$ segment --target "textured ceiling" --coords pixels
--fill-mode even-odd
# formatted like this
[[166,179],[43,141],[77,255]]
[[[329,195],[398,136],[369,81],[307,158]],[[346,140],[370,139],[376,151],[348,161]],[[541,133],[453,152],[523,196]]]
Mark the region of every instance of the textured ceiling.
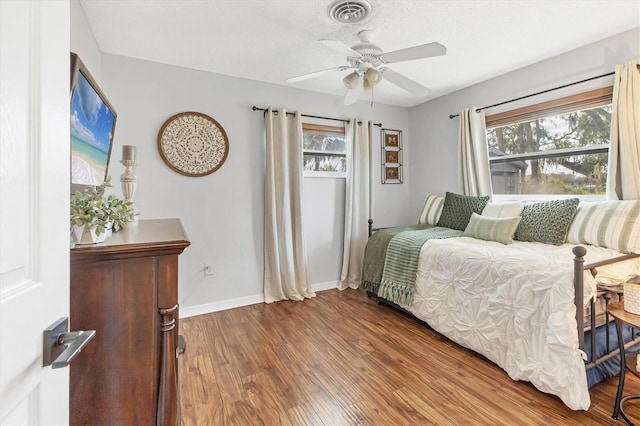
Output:
[[[357,42],[356,34],[364,28],[375,31],[375,41],[385,52],[436,41],[448,47],[446,56],[392,64],[390,68],[431,89],[430,96],[417,98],[385,81],[374,88],[374,101],[408,107],[602,39],[640,26],[640,1],[636,0],[474,0],[400,0],[370,0],[372,14],[359,24],[336,23],[327,16],[327,8],[333,0],[161,0],[79,0],[99,46],[103,52],[266,82],[297,87],[324,93],[343,95],[347,91],[341,81],[348,70],[293,84],[285,83],[286,78],[346,64],[346,57],[318,42],[321,38],[337,39],[351,46]],[[369,95],[363,93],[362,100],[369,99]]]

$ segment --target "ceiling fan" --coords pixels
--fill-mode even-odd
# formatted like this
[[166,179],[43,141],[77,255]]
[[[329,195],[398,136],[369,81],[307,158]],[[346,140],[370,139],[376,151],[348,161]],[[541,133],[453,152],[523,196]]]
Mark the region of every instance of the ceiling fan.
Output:
[[373,43],[374,33],[370,30],[362,30],[357,34],[360,42],[350,47],[340,41],[331,39],[323,39],[319,40],[322,44],[347,55],[347,64],[286,79],[286,83],[295,83],[337,71],[354,70],[343,78],[343,83],[349,89],[344,101],[345,105],[350,105],[356,102],[362,92],[366,90],[370,90],[384,78],[388,81],[405,90],[411,94],[418,97],[426,96],[430,93],[429,89],[385,66],[392,63],[446,55],[446,47],[436,42],[411,47],[384,53],[377,44]]

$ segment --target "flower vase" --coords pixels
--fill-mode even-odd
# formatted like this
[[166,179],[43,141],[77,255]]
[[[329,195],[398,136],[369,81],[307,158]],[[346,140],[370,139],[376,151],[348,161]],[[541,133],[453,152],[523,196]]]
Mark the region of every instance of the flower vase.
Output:
[[75,226],[74,224],[73,229],[74,236],[77,244],[80,245],[93,244],[105,242],[106,232],[101,233],[100,235],[96,235],[96,228],[91,228],[85,225],[81,226]]

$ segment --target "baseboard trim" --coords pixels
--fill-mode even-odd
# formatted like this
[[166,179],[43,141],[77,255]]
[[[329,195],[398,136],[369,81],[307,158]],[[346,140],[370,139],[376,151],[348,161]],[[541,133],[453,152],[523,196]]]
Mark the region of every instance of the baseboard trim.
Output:
[[[265,302],[264,294],[258,294],[256,295],[248,296],[239,298],[229,299],[221,301],[186,307],[180,306],[179,317],[181,318],[185,318],[231,309]],[[339,281],[331,281],[322,283],[312,284],[312,289],[314,292],[318,292],[337,288]]]
[[328,290],[332,289],[336,289],[338,287],[339,281],[331,281],[327,282],[314,284],[312,284],[312,289],[314,292]]

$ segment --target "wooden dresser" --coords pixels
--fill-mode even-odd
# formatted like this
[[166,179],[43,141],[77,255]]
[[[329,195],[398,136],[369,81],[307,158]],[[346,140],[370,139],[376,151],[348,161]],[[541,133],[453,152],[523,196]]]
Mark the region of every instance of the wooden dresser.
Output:
[[96,336],[70,365],[70,424],[113,425],[176,425],[179,421],[178,373],[176,360],[178,341],[178,257],[190,243],[179,219],[158,219],[131,223],[107,238],[105,243],[93,246],[77,246],[71,249],[70,262],[70,326],[72,330],[96,330]]

